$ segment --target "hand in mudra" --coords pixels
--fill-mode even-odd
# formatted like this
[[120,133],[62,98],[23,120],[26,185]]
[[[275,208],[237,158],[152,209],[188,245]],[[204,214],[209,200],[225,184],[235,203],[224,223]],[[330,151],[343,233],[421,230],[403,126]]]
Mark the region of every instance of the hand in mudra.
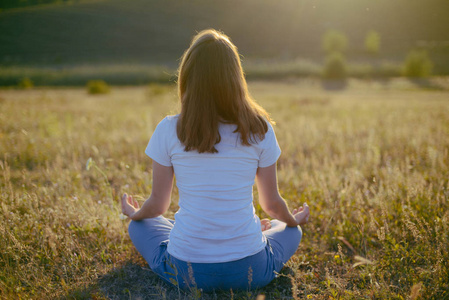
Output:
[[294,209],[292,212],[292,213],[296,220],[298,225],[302,225],[307,223],[309,219],[310,214],[310,210],[308,205],[306,204],[308,203],[304,203],[302,207],[299,207],[299,209]]
[[262,219],[260,220],[261,224],[261,230],[263,231],[267,230],[271,228],[271,223],[269,219]]
[[130,196],[125,193],[122,197],[121,202],[122,213],[130,218],[132,218],[132,217],[136,211],[138,211],[140,206],[139,205],[137,201],[131,196]]

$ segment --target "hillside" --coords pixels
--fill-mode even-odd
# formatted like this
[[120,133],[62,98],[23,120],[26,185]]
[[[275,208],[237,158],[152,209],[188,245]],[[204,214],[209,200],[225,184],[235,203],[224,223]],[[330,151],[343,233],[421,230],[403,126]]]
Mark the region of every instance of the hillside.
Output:
[[245,56],[257,58],[295,58],[299,56],[311,59],[321,59],[321,36],[329,29],[336,29],[346,33],[349,39],[349,55],[356,59],[363,58],[363,39],[369,30],[379,31],[382,40],[381,55],[387,59],[401,59],[410,48],[420,45],[430,49],[433,55],[443,61],[447,60],[449,33],[449,2],[442,0],[419,1],[415,0],[378,1],[364,0],[332,0],[310,1],[286,0],[275,1],[263,0],[229,1],[207,0],[182,1],[176,0],[106,0],[102,1],[72,2],[66,4],[38,6],[0,11],[0,64],[4,65],[106,63],[152,63],[174,65],[188,44],[191,37],[196,31],[210,27],[220,29],[229,34]]
[[[0,3],[0,9],[13,9],[26,7],[33,6],[51,4],[59,4],[73,2],[74,0],[2,0]],[[81,0],[75,0],[75,1],[79,2]]]

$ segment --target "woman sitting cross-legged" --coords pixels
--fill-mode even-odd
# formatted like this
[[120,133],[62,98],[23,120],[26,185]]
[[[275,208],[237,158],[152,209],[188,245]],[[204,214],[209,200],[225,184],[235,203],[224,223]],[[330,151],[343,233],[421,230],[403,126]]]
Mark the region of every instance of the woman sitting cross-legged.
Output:
[[[206,30],[197,34],[184,54],[180,65],[178,83],[181,111],[180,115],[168,116],[159,123],[150,140],[145,152],[153,161],[153,182],[151,196],[140,206],[133,197],[124,194],[122,198],[122,212],[132,220],[129,226],[129,234],[134,245],[148,263],[152,270],[169,283],[175,283],[182,288],[196,287],[205,291],[219,290],[260,288],[272,281],[283,266],[297,250],[302,234],[300,226],[309,220],[309,208],[306,204],[290,212],[284,199],[280,196],[277,185],[276,164],[281,152],[276,139],[271,120],[267,112],[250,97],[237,49],[227,36],[214,30]],[[179,209],[175,215],[175,220],[169,220],[162,216],[169,207],[173,182],[175,175],[179,194]],[[260,220],[255,213],[252,191],[255,182],[257,186],[260,206],[273,220]]]

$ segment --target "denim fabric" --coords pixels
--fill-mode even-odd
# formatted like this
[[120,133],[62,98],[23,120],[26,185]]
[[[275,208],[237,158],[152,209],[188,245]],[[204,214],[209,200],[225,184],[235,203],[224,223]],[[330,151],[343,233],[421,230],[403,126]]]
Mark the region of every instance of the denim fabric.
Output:
[[263,287],[273,280],[284,265],[296,251],[302,236],[301,227],[287,227],[285,223],[275,220],[271,220],[272,228],[263,232],[267,238],[267,246],[257,254],[233,261],[220,263],[191,263],[180,260],[170,255],[167,251],[167,245],[169,241],[169,234],[174,221],[160,217],[138,221],[131,221],[129,228],[129,233],[132,241],[136,248],[148,263],[151,269],[163,279],[171,284],[176,285],[183,289],[198,288],[206,292],[216,290],[244,290]]

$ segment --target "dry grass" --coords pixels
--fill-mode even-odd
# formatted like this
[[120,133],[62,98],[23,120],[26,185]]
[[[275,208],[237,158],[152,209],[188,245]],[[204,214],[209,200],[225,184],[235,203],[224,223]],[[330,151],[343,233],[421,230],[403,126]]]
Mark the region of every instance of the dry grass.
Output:
[[[447,89],[424,90],[406,81],[378,82],[349,81],[343,90],[330,90],[336,86],[305,80],[279,83],[256,82],[249,85],[255,98],[270,111],[277,122],[276,132],[283,152],[279,162],[280,189],[292,206],[307,200],[312,210],[311,222],[304,229],[304,238],[296,254],[283,270],[281,276],[264,289],[250,292],[218,292],[213,294],[181,293],[162,282],[146,266],[134,249],[126,233],[126,223],[118,218],[117,196],[125,191],[145,197],[151,192],[151,161],[142,153],[153,130],[163,116],[177,111],[176,90],[168,87],[113,88],[109,95],[91,96],[83,89],[0,91],[0,282],[0,298],[92,298],[97,299],[222,298],[251,299],[262,293],[269,299],[386,299],[449,298],[449,256],[446,250],[449,244],[448,180],[449,176],[449,110]],[[90,156],[106,178],[95,168],[86,171],[86,162]],[[175,189],[169,217],[176,211],[178,194]]]

